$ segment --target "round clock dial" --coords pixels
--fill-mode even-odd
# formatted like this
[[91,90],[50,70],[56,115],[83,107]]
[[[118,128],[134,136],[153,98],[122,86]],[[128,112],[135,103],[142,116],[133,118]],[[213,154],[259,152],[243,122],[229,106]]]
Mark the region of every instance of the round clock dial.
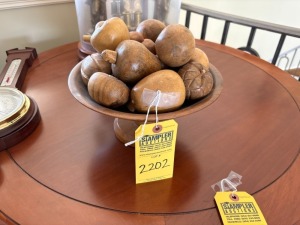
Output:
[[15,123],[16,122],[28,111],[30,104],[28,97],[18,90],[13,88],[0,87],[0,130],[5,128]]

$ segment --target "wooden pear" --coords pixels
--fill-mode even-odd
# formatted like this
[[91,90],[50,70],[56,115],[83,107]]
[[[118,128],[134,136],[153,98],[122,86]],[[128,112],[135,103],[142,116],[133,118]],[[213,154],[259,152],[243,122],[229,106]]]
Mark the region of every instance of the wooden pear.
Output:
[[112,63],[112,71],[113,75],[124,82],[128,84],[134,84],[146,76],[161,69],[161,63],[158,58],[145,47],[142,43],[132,40],[125,40],[120,43],[116,49],[116,51],[105,50],[101,53],[104,60],[106,60]]

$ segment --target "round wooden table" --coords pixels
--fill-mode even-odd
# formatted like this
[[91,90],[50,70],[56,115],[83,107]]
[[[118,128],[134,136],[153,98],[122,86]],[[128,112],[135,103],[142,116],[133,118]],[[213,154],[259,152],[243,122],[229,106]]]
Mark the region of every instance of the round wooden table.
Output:
[[173,178],[144,184],[135,185],[134,149],[121,144],[114,135],[113,126],[113,118],[97,113],[81,105],[71,94],[68,88],[68,76],[71,70],[78,62],[77,43],[72,43],[41,53],[28,72],[22,91],[36,101],[41,115],[41,122],[33,133],[22,142],[0,153],[0,219],[8,224],[15,222],[22,224],[69,224],[138,225],[143,224],[152,225],[177,225],[222,224],[214,200],[215,191],[210,186],[228,176],[231,170],[242,176],[242,183],[237,190],[248,192],[254,196],[269,224],[280,224],[293,225],[300,224],[300,181],[299,177],[300,167],[299,151],[300,145],[300,84],[286,73],[274,66],[254,56],[222,45],[197,40],[197,45],[206,52],[212,64],[219,70],[223,77],[223,87],[220,97],[212,104],[198,112],[176,119],[179,125],[176,148],[174,174]]

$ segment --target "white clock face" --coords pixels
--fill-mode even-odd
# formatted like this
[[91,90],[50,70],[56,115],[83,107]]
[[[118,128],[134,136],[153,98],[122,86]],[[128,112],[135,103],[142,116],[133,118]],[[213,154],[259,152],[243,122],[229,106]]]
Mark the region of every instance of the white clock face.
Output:
[[18,113],[22,108],[24,104],[25,100],[25,96],[21,92],[16,89],[8,88],[4,87],[0,87],[0,122],[2,122],[16,113]]

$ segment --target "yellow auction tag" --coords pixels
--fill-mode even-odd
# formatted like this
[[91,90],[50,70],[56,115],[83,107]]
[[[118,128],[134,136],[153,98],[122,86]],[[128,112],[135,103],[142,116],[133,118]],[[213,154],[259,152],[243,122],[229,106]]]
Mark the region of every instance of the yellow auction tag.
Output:
[[238,192],[217,192],[215,196],[215,200],[220,214],[224,225],[268,225],[264,217],[255,200],[251,195],[246,192],[236,191]]
[[143,128],[143,135],[135,144],[135,153],[136,175],[136,182],[137,184],[165,179],[173,177],[174,161],[175,152],[175,148],[177,133],[177,123],[173,120],[167,120],[162,122],[142,125],[135,131],[135,137],[140,137]]

